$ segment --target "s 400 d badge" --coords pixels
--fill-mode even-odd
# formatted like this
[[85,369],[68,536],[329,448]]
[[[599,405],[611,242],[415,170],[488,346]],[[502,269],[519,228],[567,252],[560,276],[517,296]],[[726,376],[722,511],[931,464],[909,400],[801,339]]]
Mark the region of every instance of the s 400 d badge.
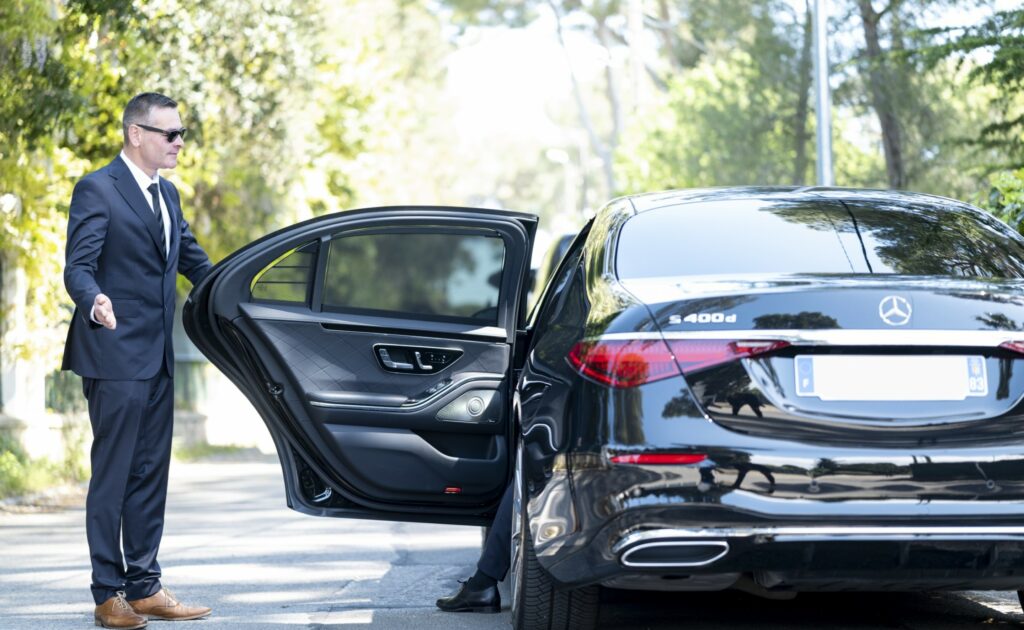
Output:
[[669,324],[695,323],[735,323],[737,320],[737,315],[718,312],[712,313],[693,313],[685,315],[671,315],[669,318]]

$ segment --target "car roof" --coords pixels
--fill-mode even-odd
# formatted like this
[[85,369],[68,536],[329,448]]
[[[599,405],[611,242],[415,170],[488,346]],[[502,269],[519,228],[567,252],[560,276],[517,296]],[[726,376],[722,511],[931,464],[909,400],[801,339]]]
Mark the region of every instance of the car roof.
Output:
[[627,197],[636,212],[640,213],[663,207],[710,201],[722,201],[748,199],[779,200],[806,200],[814,198],[842,201],[880,201],[910,204],[918,203],[933,206],[946,206],[955,205],[957,210],[969,209],[976,210],[974,207],[957,200],[930,194],[906,191],[857,188],[827,187],[767,186],[738,186],[734,187],[708,188],[675,190],[633,195]]

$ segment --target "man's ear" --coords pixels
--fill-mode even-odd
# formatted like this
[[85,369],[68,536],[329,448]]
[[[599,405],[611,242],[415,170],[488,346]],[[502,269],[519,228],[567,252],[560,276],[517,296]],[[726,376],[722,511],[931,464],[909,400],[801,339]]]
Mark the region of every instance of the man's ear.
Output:
[[141,144],[141,136],[142,130],[137,126],[133,125],[129,125],[128,130],[128,134],[129,142],[132,146],[138,148]]

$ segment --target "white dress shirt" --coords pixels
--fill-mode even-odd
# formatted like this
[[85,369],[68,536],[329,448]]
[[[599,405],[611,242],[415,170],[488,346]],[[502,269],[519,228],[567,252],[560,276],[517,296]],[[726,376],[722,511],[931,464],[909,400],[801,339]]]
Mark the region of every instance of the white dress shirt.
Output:
[[[166,204],[163,198],[163,194],[159,184],[159,173],[151,178],[140,168],[122,151],[119,157],[125,162],[142,192],[144,198],[152,211],[153,198],[148,189],[154,182],[158,187],[158,202],[161,219],[164,227],[165,251],[170,253],[170,220]],[[90,319],[95,323],[99,323],[94,316],[95,306],[90,310]]]
[[153,178],[149,178],[144,171],[140,168],[122,151],[120,155],[121,159],[126,163],[134,178],[141,190],[145,198],[152,211],[152,198],[148,189],[150,185],[156,183],[160,192],[159,197],[160,213],[164,228],[163,232],[165,237],[165,251],[169,253],[170,249],[170,221],[165,201],[159,186],[159,174],[157,173]]

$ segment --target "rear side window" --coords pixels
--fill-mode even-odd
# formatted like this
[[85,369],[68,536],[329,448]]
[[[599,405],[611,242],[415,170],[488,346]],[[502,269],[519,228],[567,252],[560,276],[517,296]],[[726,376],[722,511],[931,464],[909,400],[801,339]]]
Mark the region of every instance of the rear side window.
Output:
[[392,316],[468,322],[490,325],[497,324],[499,290],[505,255],[504,243],[500,237],[473,233],[444,233],[395,232],[346,235],[330,240],[322,303],[326,310],[350,311]]
[[856,273],[1019,278],[1024,277],[1024,244],[1012,231],[986,215],[959,207],[879,200],[840,203],[829,201],[734,200],[699,203],[656,209],[636,215],[623,226],[618,243],[617,270],[622,279],[665,276],[704,275],[831,273]]

